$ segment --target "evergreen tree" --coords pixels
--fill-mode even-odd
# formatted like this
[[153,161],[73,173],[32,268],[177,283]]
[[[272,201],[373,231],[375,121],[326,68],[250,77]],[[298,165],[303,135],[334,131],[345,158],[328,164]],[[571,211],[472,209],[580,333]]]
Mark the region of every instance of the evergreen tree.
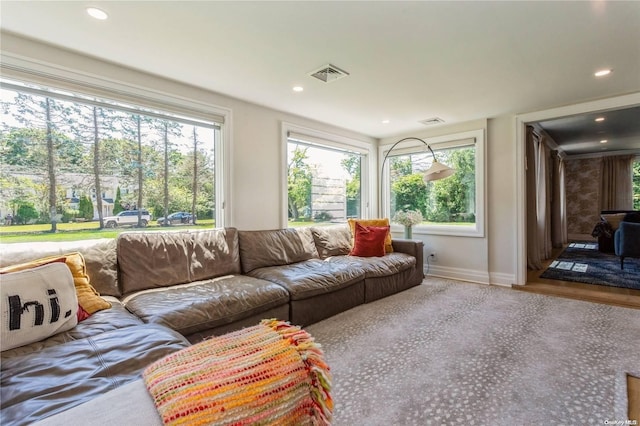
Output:
[[[11,102],[6,103],[10,108],[15,120],[32,130],[21,132],[28,135],[44,135],[44,139],[27,138],[22,139],[23,149],[33,148],[37,152],[43,149],[46,154],[33,157],[31,161],[38,163],[45,162],[38,167],[34,164],[24,164],[35,170],[46,170],[45,177],[48,189],[47,207],[51,225],[50,232],[57,232],[57,208],[57,174],[60,166],[59,161],[61,143],[66,139],[59,136],[71,127],[71,111],[67,102],[59,101],[45,96],[31,95],[23,93],[18,93]],[[16,157],[21,156],[16,151]],[[18,138],[13,142],[19,142]]]
[[121,196],[121,190],[119,185],[117,188],[116,196],[114,201],[113,214],[115,215],[120,212],[124,210],[121,204],[122,203]]
[[79,200],[79,204],[78,211],[79,216],[87,220],[92,220],[94,213],[93,203],[91,201],[86,195],[82,195]]

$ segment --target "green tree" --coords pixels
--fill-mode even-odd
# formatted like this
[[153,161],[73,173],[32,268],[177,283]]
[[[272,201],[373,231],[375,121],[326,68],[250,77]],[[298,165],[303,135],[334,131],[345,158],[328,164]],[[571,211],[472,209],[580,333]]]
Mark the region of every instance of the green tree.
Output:
[[133,203],[138,207],[138,227],[142,227],[142,220],[141,209],[146,207],[151,209],[152,205],[148,192],[150,187],[147,183],[148,179],[156,179],[157,175],[154,171],[155,165],[159,164],[160,160],[158,154],[150,144],[143,145],[143,137],[149,133],[153,120],[149,117],[136,114],[131,114],[121,119],[122,130],[128,147],[123,149],[121,158],[126,158],[123,171],[125,177],[130,176],[136,178],[129,183],[137,182],[136,200],[127,200],[128,202]]
[[30,221],[38,218],[39,216],[38,212],[35,208],[33,204],[29,202],[24,202],[18,206],[17,211],[17,216],[16,221],[22,224],[26,224]]
[[298,220],[300,210],[304,207],[309,207],[311,198],[312,177],[311,168],[305,161],[308,158],[307,153],[307,148],[301,148],[297,144],[292,153],[287,166],[288,182],[288,203],[289,217],[294,220]]
[[441,161],[455,169],[456,173],[448,178],[432,182],[428,191],[428,199],[426,216],[427,220],[437,222],[475,222],[475,148],[463,148],[449,151],[443,151]]
[[361,156],[353,154],[347,156],[341,160],[341,165],[345,171],[349,174],[349,178],[346,183],[346,191],[347,213],[347,217],[360,217],[361,175]]
[[114,201],[113,214],[115,215],[125,209],[122,206],[121,191],[120,186],[117,187],[116,196]]
[[115,111],[93,105],[86,105],[77,103],[73,105],[74,118],[75,118],[73,130],[77,138],[86,145],[92,147],[92,161],[90,166],[93,176],[93,186],[96,196],[96,204],[100,229],[104,227],[103,212],[103,193],[101,177],[103,164],[102,153],[102,144],[103,140],[111,138],[115,131],[114,122],[119,116]]
[[91,220],[93,218],[94,212],[93,204],[89,198],[86,195],[82,195],[79,200],[78,215],[83,218],[87,220]]
[[[36,170],[46,170],[46,179],[48,191],[48,200],[47,209],[51,224],[51,232],[56,232],[58,216],[57,211],[58,202],[57,197],[57,176],[60,166],[60,153],[64,151],[62,142],[68,139],[59,137],[70,128],[72,111],[68,103],[43,96],[31,95],[23,93],[17,93],[12,102],[3,103],[4,108],[9,107],[14,119],[25,127],[39,130],[44,133],[44,138],[39,140],[26,138],[22,140],[24,149],[35,148],[35,152],[43,146],[46,153],[43,157],[39,155],[29,156],[27,161],[39,161],[35,158],[43,158],[46,162],[39,167],[35,164],[25,164]],[[23,135],[35,136],[39,132],[31,131],[23,131]],[[13,142],[20,142],[18,139]]]
[[413,173],[413,165],[411,157],[407,156],[408,157],[392,157],[389,164],[390,170],[390,175],[392,180],[393,180],[401,176],[405,176],[409,175]]
[[[161,178],[162,188],[161,187],[162,210],[162,216],[167,217],[170,211],[170,171],[175,169],[182,156],[180,153],[175,150],[175,140],[182,136],[182,127],[180,123],[163,119],[157,119],[151,121],[151,126],[158,138],[155,142],[156,146],[162,150],[162,158],[159,164],[163,166],[158,173]],[[169,224],[165,222],[165,227]]]
[[193,158],[192,156],[193,168],[192,193],[192,197],[191,212],[192,216],[193,224],[196,224],[197,218],[196,214],[196,210],[198,187],[198,139],[197,130],[194,125],[192,134],[193,146]]
[[416,210],[421,212],[425,217],[426,211],[426,204],[427,198],[426,187],[421,172],[402,176],[393,181],[392,186],[392,193],[394,194],[392,208],[392,213],[402,210]]
[[[32,127],[10,128],[0,133],[0,152],[5,166],[14,166],[28,168],[31,172],[44,169],[47,162],[46,135],[46,130]],[[75,171],[83,165],[85,150],[80,143],[60,132],[54,131],[53,137],[55,150],[58,158],[58,164],[61,169]]]

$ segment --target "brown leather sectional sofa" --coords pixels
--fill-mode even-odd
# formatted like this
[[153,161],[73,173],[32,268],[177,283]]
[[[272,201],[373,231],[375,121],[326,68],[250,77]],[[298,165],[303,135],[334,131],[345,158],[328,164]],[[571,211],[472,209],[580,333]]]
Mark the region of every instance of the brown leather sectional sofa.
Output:
[[80,251],[84,256],[91,283],[112,305],[111,309],[97,312],[72,329],[39,342],[1,352],[1,418],[3,424],[29,424],[67,410],[91,400],[108,391],[137,381],[142,370],[153,361],[201,339],[256,324],[263,318],[277,318],[305,326],[361,304],[369,302],[420,284],[423,278],[423,245],[420,241],[393,240],[394,252],[381,257],[364,258],[348,256],[351,245],[351,234],[348,225],[261,231],[241,231],[231,228],[198,231],[136,232],[123,233],[115,240],[96,240],[72,243],[46,243],[34,245],[7,245],[2,248],[0,267],[49,255]]

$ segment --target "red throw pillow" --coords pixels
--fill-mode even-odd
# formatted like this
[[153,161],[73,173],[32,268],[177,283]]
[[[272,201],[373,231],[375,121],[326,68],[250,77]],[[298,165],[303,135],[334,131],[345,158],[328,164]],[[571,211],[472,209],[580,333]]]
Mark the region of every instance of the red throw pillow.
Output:
[[77,315],[78,323],[90,317],[91,316],[79,303],[78,306],[78,310]]
[[368,257],[381,257],[385,255],[385,238],[389,232],[390,226],[384,226],[380,227],[376,226],[363,226],[356,222],[355,227],[354,246],[350,254],[351,256]]

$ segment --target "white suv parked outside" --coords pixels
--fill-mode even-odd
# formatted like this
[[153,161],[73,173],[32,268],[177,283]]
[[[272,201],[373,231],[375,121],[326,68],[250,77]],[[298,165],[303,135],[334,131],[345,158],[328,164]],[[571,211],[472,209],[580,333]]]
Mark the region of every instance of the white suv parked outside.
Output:
[[[126,210],[118,213],[117,215],[113,216],[104,217],[103,220],[106,228],[115,228],[119,226],[136,226],[138,223],[138,210]],[[141,212],[141,225],[145,228],[151,220],[151,216],[148,211],[143,209]]]

